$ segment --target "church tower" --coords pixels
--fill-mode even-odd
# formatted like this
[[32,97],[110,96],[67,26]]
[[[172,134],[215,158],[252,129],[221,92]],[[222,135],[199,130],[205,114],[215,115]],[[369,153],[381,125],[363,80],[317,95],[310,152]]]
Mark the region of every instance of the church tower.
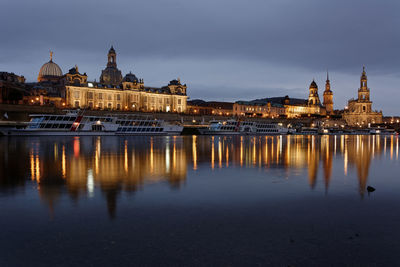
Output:
[[323,96],[323,104],[325,107],[328,115],[333,113],[333,93],[330,88],[330,84],[329,75],[327,71],[327,78],[325,86],[325,90]]
[[318,94],[318,87],[315,81],[313,80],[311,84],[310,83],[309,92],[308,105],[312,105],[319,106],[320,104],[320,100]]
[[360,87],[358,91],[358,100],[362,102],[369,102],[370,98],[370,91],[368,87],[367,86],[367,78],[365,70],[365,66],[363,66],[363,70],[360,81]]
[[363,127],[369,127],[370,124],[378,124],[382,123],[383,116],[381,111],[379,112],[372,110],[372,102],[370,99],[370,90],[367,85],[367,76],[365,70],[364,66],[360,80],[360,87],[358,90],[358,99],[352,99],[348,101],[348,106],[345,110],[342,117],[343,117],[348,125]]
[[121,84],[122,80],[122,76],[121,71],[117,68],[116,57],[116,53],[113,47],[112,45],[108,53],[108,60],[106,68],[102,71],[102,73],[100,77],[100,83],[107,85],[115,86],[119,86]]
[[115,68],[117,67],[116,60],[116,53],[113,47],[114,46],[112,46],[109,51],[108,54],[108,60],[107,67],[111,67]]

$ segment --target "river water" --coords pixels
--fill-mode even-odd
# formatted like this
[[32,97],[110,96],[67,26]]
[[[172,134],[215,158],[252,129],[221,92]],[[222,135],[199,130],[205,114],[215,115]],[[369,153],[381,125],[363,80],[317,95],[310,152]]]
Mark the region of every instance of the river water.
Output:
[[[133,137],[0,137],[0,266],[68,266],[75,265],[104,266],[108,265],[161,266],[253,266],[315,266],[348,265],[367,266],[400,265],[400,181],[399,138],[395,136],[339,136],[215,136]],[[375,192],[367,192],[368,185],[375,188]]]

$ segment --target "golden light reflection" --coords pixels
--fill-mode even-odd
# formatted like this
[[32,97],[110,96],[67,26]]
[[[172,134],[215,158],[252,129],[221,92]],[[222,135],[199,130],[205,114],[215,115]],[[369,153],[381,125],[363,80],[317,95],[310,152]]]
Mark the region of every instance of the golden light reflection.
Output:
[[192,138],[192,150],[193,156],[192,154],[193,160],[193,170],[197,170],[197,147],[196,140],[197,136],[194,135]]
[[229,148],[227,145],[226,152],[226,167],[229,167]]
[[[346,176],[353,175],[357,176],[359,193],[362,197],[366,189],[370,167],[373,157],[382,157],[387,147],[388,153],[387,158],[393,160],[398,159],[399,149],[399,141],[397,137],[367,136],[327,136],[277,136],[261,137],[247,136],[215,137],[196,136],[190,137],[165,137],[165,139],[149,138],[137,141],[129,141],[132,139],[111,139],[103,140],[99,137],[89,142],[82,138],[75,138],[68,142],[54,146],[54,151],[60,149],[62,154],[56,157],[54,153],[40,153],[40,144],[30,144],[27,154],[29,168],[25,171],[30,172],[31,179],[41,185],[41,194],[46,194],[47,190],[42,190],[49,179],[60,179],[59,184],[67,186],[69,194],[77,198],[81,194],[93,195],[97,186],[103,191],[109,204],[109,209],[111,213],[115,211],[116,194],[121,191],[135,191],[150,183],[165,182],[175,188],[179,188],[186,181],[187,167],[197,170],[202,166],[209,166],[214,169],[216,149],[218,150],[218,159],[219,169],[223,165],[230,168],[280,168],[285,169],[285,174],[288,178],[294,172],[307,182],[312,189],[324,187],[326,193],[333,179],[334,165],[342,167]],[[85,146],[80,152],[80,141]],[[49,148],[53,148],[52,142]],[[115,152],[117,147],[119,152]]]
[[99,172],[99,165],[101,153],[101,138],[99,137],[97,137],[95,144],[95,154],[94,158],[95,164],[95,173],[98,174]]
[[33,151],[33,149],[31,149],[30,154],[30,166],[31,176],[31,180],[35,180],[35,157]]
[[253,143],[252,150],[252,163],[254,167],[256,164],[256,139],[257,138],[253,137],[252,142]]
[[150,173],[152,174],[154,171],[154,154],[153,141],[153,137],[151,137],[150,140]]
[[174,136],[173,139],[173,150],[172,165],[175,170],[177,164],[176,163],[176,152],[177,154],[176,149],[176,136]]
[[124,168],[125,172],[128,172],[128,142],[129,141],[125,140],[124,145]]
[[211,168],[214,169],[215,165],[214,167],[215,161],[215,149],[214,136],[212,136],[211,141],[211,147],[212,145],[211,150]]
[[57,143],[54,143],[54,160],[57,160],[58,156],[58,147]]
[[65,145],[63,145],[62,148],[62,158],[61,162],[62,172],[62,176],[65,180],[66,176],[66,160],[65,149]]
[[264,165],[268,165],[268,138],[266,135],[265,139],[264,150]]
[[393,159],[394,143],[394,137],[392,134],[390,142],[390,159]]
[[240,165],[242,168],[243,164],[244,153],[243,148],[243,136],[241,136],[240,139]]
[[40,162],[39,155],[36,155],[35,168],[35,178],[38,184],[39,182],[40,184],[40,177],[41,179],[40,170]]
[[218,138],[218,154],[219,164],[219,168],[222,168],[222,145],[221,138]]

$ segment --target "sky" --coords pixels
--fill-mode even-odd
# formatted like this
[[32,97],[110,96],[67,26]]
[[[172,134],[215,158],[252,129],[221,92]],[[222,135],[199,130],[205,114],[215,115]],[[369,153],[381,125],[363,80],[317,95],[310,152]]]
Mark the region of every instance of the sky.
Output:
[[334,96],[334,109],[344,109],[349,98],[356,98],[363,64],[365,65],[374,109],[383,111],[385,116],[400,115],[400,9],[400,0],[201,0],[68,0],[1,0],[0,17],[0,71],[7,71],[26,76],[27,81],[35,81],[41,66],[49,60],[49,50],[54,52],[53,59],[65,73],[76,64],[81,72],[86,72],[89,80],[99,80],[101,70],[105,68],[108,50],[112,44],[117,52],[117,65],[124,75],[131,71],[144,80],[145,86],[164,86],[171,80],[179,77],[187,86],[190,99],[225,101],[250,100],[259,98],[289,95],[294,98],[307,98],[309,85],[313,79],[318,83],[321,101],[328,69]]

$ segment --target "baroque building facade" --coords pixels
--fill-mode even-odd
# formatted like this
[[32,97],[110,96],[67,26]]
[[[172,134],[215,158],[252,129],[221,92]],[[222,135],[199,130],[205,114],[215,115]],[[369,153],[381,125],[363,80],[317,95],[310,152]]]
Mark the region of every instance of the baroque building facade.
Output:
[[86,73],[80,73],[77,65],[63,75],[61,68],[53,61],[53,53],[50,51],[50,61],[44,64],[39,71],[38,82],[30,84],[31,91],[31,95],[26,97],[29,104],[44,105],[50,103],[59,107],[87,109],[110,110],[142,111],[149,112],[185,112],[187,104],[186,84],[181,84],[180,79],[175,79],[169,82],[169,84],[160,88],[145,86],[143,79],[136,78],[136,75],[130,72],[123,77],[121,72],[117,67],[116,52],[112,46],[108,52],[107,66],[102,72],[100,78],[100,82],[89,82]]
[[[234,105],[233,110],[233,114],[237,116],[259,117],[272,118],[282,117],[291,118],[310,116],[324,116],[327,114],[325,106],[321,105],[318,92],[318,87],[314,79],[309,86],[309,95],[308,99],[289,98],[289,96],[260,99],[249,101],[237,101]],[[331,94],[332,98],[333,94]],[[333,100],[332,105],[333,107]]]
[[373,124],[377,124],[382,123],[382,111],[378,112],[372,110],[372,102],[370,99],[370,90],[367,85],[367,76],[365,71],[365,67],[363,67],[363,71],[360,80],[360,87],[358,90],[358,99],[351,99],[348,101],[348,105],[343,114],[343,118],[349,126],[367,126],[372,123]]

